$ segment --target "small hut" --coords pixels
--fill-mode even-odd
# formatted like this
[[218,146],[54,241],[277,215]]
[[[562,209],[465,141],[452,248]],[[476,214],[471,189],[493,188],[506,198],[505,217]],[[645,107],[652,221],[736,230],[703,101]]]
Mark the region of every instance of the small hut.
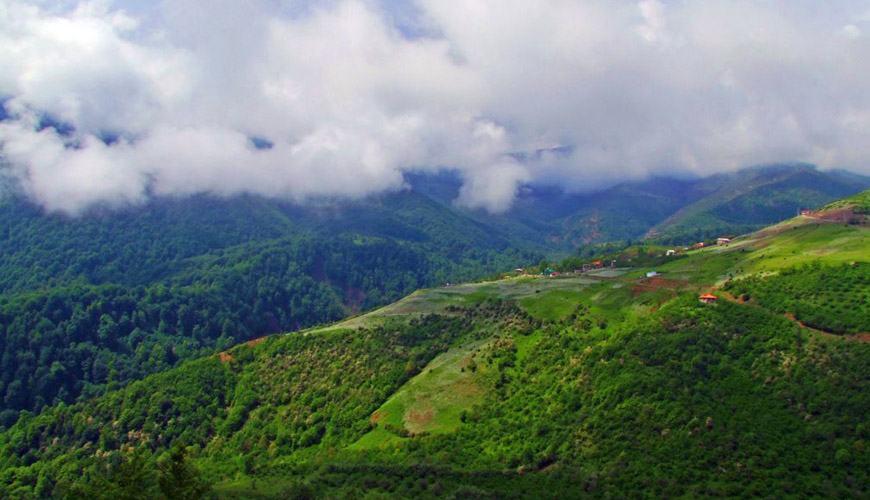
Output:
[[701,301],[700,302],[709,304],[711,303],[715,303],[717,299],[717,296],[708,293],[706,294],[700,295],[699,300]]

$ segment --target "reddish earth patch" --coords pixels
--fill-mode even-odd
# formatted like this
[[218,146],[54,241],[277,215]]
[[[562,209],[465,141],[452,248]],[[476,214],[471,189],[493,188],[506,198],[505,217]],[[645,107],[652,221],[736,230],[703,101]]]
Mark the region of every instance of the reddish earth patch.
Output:
[[371,417],[371,422],[372,424],[376,424],[381,420],[387,417],[389,413],[385,412],[383,413],[379,412],[375,412]]
[[[219,357],[220,361],[225,362],[229,362],[234,360],[234,356],[227,351],[219,353]],[[260,343],[264,341],[268,337],[262,337],[253,339],[245,343],[248,346],[253,346]]]
[[465,377],[449,385],[447,389],[459,395],[473,397],[483,395],[484,390],[469,377]]
[[632,290],[633,297],[636,297],[644,293],[661,289],[666,289],[675,290],[690,287],[690,282],[683,280],[671,280],[659,277],[653,277],[651,278],[641,278],[634,286]]
[[345,289],[345,298],[344,303],[350,310],[351,314],[355,314],[359,313],[365,301],[366,296],[362,289],[353,287],[349,287]]
[[[794,314],[792,313],[788,313],[788,312],[783,315],[788,319],[796,323],[802,328],[812,329],[815,330],[815,329],[806,326],[802,321],[798,320]],[[828,332],[823,332],[826,333]]]
[[855,334],[850,336],[849,338],[856,341],[866,343],[870,343],[870,333],[863,333],[859,334]]
[[807,217],[814,219],[832,222],[847,222],[854,218],[867,218],[860,214],[856,214],[850,209],[835,209],[822,212],[814,213]]
[[409,411],[407,416],[409,423],[415,426],[420,426],[424,425],[428,423],[434,419],[434,411],[430,408],[425,409],[427,410],[421,411],[413,410]]

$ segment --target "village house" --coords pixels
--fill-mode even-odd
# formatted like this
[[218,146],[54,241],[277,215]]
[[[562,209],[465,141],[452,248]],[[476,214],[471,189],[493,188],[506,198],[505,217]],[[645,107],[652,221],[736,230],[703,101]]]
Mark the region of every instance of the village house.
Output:
[[673,256],[676,254],[676,250],[672,249],[668,249],[666,253],[666,256]]
[[706,294],[700,295],[699,300],[701,301],[700,302],[709,304],[711,303],[715,303],[717,299],[718,298],[714,295],[708,293]]

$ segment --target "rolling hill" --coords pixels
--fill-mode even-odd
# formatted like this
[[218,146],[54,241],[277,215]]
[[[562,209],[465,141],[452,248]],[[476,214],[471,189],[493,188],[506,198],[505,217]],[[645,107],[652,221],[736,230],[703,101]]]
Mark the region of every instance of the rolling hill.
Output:
[[647,235],[652,240],[675,242],[699,241],[705,238],[721,235],[741,234],[796,216],[801,209],[816,209],[833,200],[845,197],[869,187],[868,178],[841,171],[821,172],[810,166],[798,165],[794,166],[775,166],[747,169],[734,174],[714,176],[703,180],[696,188],[706,193],[703,197],[683,207],[653,227]]
[[[196,485],[200,475],[220,498],[509,498],[774,496],[784,498],[866,497],[870,492],[870,457],[867,453],[870,345],[865,342],[870,316],[862,305],[870,291],[870,232],[865,225],[825,220],[824,213],[789,220],[721,245],[631,267],[560,278],[517,276],[488,282],[424,289],[369,313],[295,333],[274,335],[206,356],[89,400],[28,413],[0,435],[0,489],[4,498],[52,497],[121,498],[134,478],[138,496],[156,498],[168,479]],[[718,297],[715,304],[700,303],[697,295],[711,292]]]

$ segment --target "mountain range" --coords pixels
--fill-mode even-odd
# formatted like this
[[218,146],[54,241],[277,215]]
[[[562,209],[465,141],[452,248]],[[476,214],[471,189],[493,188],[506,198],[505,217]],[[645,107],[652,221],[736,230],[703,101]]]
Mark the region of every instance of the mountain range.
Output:
[[[252,378],[248,403],[233,403],[242,372],[193,374],[219,351],[223,364],[245,358],[226,349],[276,333],[310,328],[391,303],[418,289],[465,281],[572,255],[559,269],[582,267],[582,256],[604,253],[624,266],[655,264],[670,244],[682,245],[716,236],[731,236],[788,218],[801,209],[823,207],[823,213],[849,213],[844,219],[861,235],[865,195],[833,201],[870,185],[869,179],[842,171],[822,172],[806,165],[763,167],[697,180],[659,178],[623,184],[595,194],[570,194],[554,188],[532,187],[522,190],[512,211],[496,215],[455,206],[460,181],[449,174],[408,176],[406,190],[363,200],[300,205],[256,197],[157,199],[139,207],[97,207],[78,217],[46,213],[8,188],[0,201],[0,258],[4,264],[0,282],[0,429],[9,437],[24,429],[42,445],[16,441],[3,462],[25,475],[48,465],[43,474],[56,475],[71,456],[57,448],[43,455],[52,430],[33,430],[35,414],[74,420],[85,405],[99,405],[118,427],[125,410],[134,423],[123,423],[127,438],[116,433],[104,444],[104,421],[87,432],[89,437],[63,431],[78,467],[96,463],[81,448],[98,437],[105,454],[121,446],[148,447],[141,460],[153,460],[176,440],[204,449],[213,439],[231,439],[233,454],[251,449],[238,443],[253,408],[294,404],[283,399],[269,400]],[[330,442],[344,450],[371,449],[366,443],[462,429],[476,403],[503,385],[489,378],[465,389],[450,386],[468,361],[452,350],[461,342],[488,351],[509,323],[526,333],[559,328],[599,329],[602,336],[614,335],[607,324],[627,325],[629,308],[646,307],[690,286],[711,285],[728,269],[728,276],[747,274],[744,265],[764,252],[713,259],[713,271],[699,258],[685,259],[698,267],[674,282],[627,286],[624,278],[608,286],[633,290],[631,297],[577,295],[575,288],[594,290],[585,279],[551,291],[534,281],[513,291],[476,286],[462,287],[469,297],[439,293],[422,304],[407,299],[380,311],[401,310],[398,321],[358,321],[364,345],[338,351],[349,360],[369,356],[374,371],[361,371],[350,385],[369,391],[351,396],[356,413],[318,415],[324,401],[338,401],[329,391],[313,395],[287,379],[273,396],[299,390],[307,402],[293,411],[307,419],[286,442],[253,430],[248,437],[290,453],[319,454]],[[372,405],[414,396],[424,366],[440,367],[448,353],[452,356],[441,391],[470,390],[461,407],[447,409],[449,425],[438,430],[400,420],[392,409],[372,414]],[[309,358],[331,359],[336,353],[306,344],[308,336],[291,336],[305,354],[288,354],[308,377],[328,377],[325,387],[347,386],[333,369]],[[545,467],[563,453],[517,455],[479,464],[487,470]],[[186,426],[148,443],[128,436],[152,433],[170,420],[192,421],[190,412],[199,413],[205,430],[192,435]],[[275,452],[267,459],[256,453],[245,455],[250,463],[235,473],[250,477],[273,474]],[[13,473],[4,484],[22,485],[23,497],[44,496],[71,486],[50,481],[34,490]],[[211,479],[228,488],[221,459],[197,455]],[[194,391],[158,397],[150,390],[187,376],[202,383],[181,384],[177,389]],[[817,303],[801,325],[831,325],[817,317],[844,312],[820,310]],[[588,312],[601,298],[615,302],[595,315]],[[551,312],[567,304],[573,319]],[[803,312],[780,305],[777,311],[799,316]],[[374,434],[361,436],[367,418]],[[539,293],[554,299],[535,306]],[[822,331],[846,332],[839,323]],[[418,419],[426,422],[430,410],[422,408]],[[158,410],[150,406],[157,397],[165,400]]]
[[23,415],[0,434],[0,489],[5,497],[146,498],[179,493],[234,498],[510,498],[771,496],[786,498],[865,497],[870,491],[867,414],[870,404],[866,367],[870,360],[870,316],[863,305],[870,290],[870,234],[865,216],[869,191],[718,245],[664,256],[656,245],[643,262],[560,277],[510,273],[485,282],[425,288],[385,307],[344,320],[246,342],[72,404],[59,403]]

